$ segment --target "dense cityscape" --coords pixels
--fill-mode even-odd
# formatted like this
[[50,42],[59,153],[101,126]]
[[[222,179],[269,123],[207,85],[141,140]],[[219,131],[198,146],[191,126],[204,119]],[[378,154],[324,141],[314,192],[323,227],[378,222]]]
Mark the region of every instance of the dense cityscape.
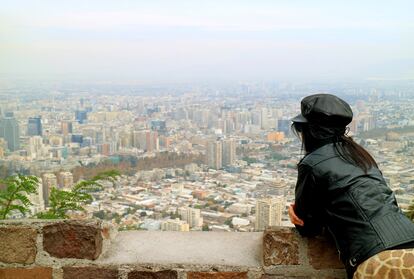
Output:
[[[395,191],[400,207],[405,210],[414,198],[414,84],[407,82],[371,82],[362,83],[301,84],[285,83],[253,83],[144,86],[140,85],[82,84],[38,87],[34,89],[26,87],[4,86],[0,93],[0,174],[2,178],[19,173],[39,177],[38,193],[30,197],[32,215],[48,208],[51,188],[70,189],[73,185],[102,171],[116,169],[122,174],[113,182],[103,181],[103,188],[93,193],[94,201],[84,206],[87,210],[70,212],[72,218],[100,218],[116,224],[120,230],[163,230],[182,231],[197,230],[230,231],[262,231],[266,226],[277,225],[291,226],[287,214],[287,208],[293,202],[298,162],[304,155],[298,138],[292,133],[290,119],[298,113],[301,98],[312,93],[321,92],[334,93],[348,101],[352,106],[355,118],[349,126],[349,133],[374,156],[390,187]],[[25,217],[16,212],[12,218]]]

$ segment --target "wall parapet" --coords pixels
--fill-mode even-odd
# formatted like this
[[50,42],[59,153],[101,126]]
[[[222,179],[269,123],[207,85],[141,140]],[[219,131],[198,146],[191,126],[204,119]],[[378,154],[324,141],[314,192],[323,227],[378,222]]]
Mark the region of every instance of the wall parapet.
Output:
[[280,227],[271,227],[263,233],[213,232],[170,232],[136,231],[117,232],[109,226],[97,220],[6,220],[0,222],[0,279],[14,278],[69,279],[73,278],[80,279],[133,279],[137,278],[184,279],[233,278],[237,279],[316,278],[345,278],[345,271],[339,260],[335,249],[329,239],[322,237],[307,239],[300,237],[294,228]]

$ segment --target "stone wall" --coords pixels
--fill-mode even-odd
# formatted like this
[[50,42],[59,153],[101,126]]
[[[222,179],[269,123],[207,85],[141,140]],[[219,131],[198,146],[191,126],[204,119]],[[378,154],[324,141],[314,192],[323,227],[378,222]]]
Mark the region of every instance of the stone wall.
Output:
[[262,233],[215,233],[211,232],[181,233],[139,232],[115,232],[111,227],[94,220],[81,221],[69,220],[44,221],[38,220],[9,220],[0,222],[0,279],[24,279],[28,278],[45,279],[134,279],[142,278],[191,279],[203,279],[216,278],[220,279],[237,278],[249,279],[304,278],[345,278],[343,267],[331,242],[325,238],[302,239],[293,228],[275,227]]

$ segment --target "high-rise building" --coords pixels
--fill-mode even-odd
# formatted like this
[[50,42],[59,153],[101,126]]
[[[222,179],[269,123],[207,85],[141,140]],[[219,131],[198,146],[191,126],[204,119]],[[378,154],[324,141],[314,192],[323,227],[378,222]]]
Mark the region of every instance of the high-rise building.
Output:
[[193,121],[201,128],[207,128],[210,114],[210,111],[207,109],[199,109],[201,110],[197,110],[193,111]]
[[130,132],[126,131],[121,131],[118,135],[117,143],[117,147],[121,148],[129,148],[134,145],[132,143],[133,137]]
[[61,172],[59,175],[59,184],[60,188],[71,188],[73,184],[73,176],[71,172]]
[[159,132],[160,134],[164,134],[166,131],[166,121],[164,120],[151,120],[151,130]]
[[27,134],[29,136],[42,136],[42,128],[41,117],[39,116],[35,116],[37,117],[31,117],[28,119]]
[[160,147],[167,148],[168,148],[171,143],[171,138],[166,136],[161,135],[159,138],[159,143]]
[[45,205],[46,206],[50,205],[49,204],[49,198],[50,192],[52,187],[57,187],[58,183],[57,184],[57,179],[54,173],[46,173],[43,175],[42,182],[43,190],[42,188],[43,193],[43,197]]
[[179,209],[179,213],[181,217],[182,220],[187,222],[188,223],[190,228],[198,228],[202,227],[203,222],[203,218],[201,216],[201,210],[199,209],[187,207],[188,208],[183,208]]
[[207,144],[207,153],[206,151],[207,165],[210,167],[214,169],[221,169],[222,167],[222,142],[218,140],[209,140]]
[[290,136],[291,134],[291,127],[292,121],[289,119],[278,119],[277,123],[278,131],[285,132],[283,133],[287,136]]
[[34,136],[29,138],[29,153],[32,158],[38,158],[38,157],[43,155],[43,151],[44,147],[42,137],[40,136]]
[[185,231],[189,231],[189,224],[184,221],[178,219],[178,218],[176,219],[170,219],[165,221],[161,223],[161,230],[166,231],[179,231],[183,232]]
[[101,143],[103,144],[98,144],[97,147],[99,153],[106,156],[109,156],[111,152],[111,147],[110,143]]
[[147,131],[146,136],[146,148],[145,150],[149,152],[159,150],[159,145],[158,132],[154,131]]
[[261,113],[260,115],[261,119],[260,123],[261,121],[261,129],[268,129],[269,122],[268,119],[268,112],[267,108],[262,108],[260,112]]
[[261,129],[262,123],[262,112],[260,111],[255,110],[251,112],[251,124],[258,126],[260,126]]
[[65,120],[61,122],[61,128],[62,134],[66,136],[67,135],[73,133],[73,127],[72,122],[68,120]]
[[82,144],[83,140],[83,135],[81,134],[72,134],[71,139],[71,141],[77,143]]
[[17,121],[14,117],[12,113],[7,113],[5,118],[1,119],[0,120],[0,137],[5,139],[7,142],[7,146],[9,150],[13,152],[14,151],[18,150],[20,147],[20,135],[19,126]]
[[37,188],[37,193],[31,194],[28,197],[32,204],[29,208],[32,215],[34,215],[42,211],[44,211],[45,206],[43,194],[43,189],[42,184],[40,181]]
[[155,151],[159,150],[159,144],[158,131],[142,130],[140,131],[134,131],[132,135],[132,138],[133,146],[141,149],[148,152]]
[[83,137],[82,144],[81,142],[81,147],[87,147],[92,146],[93,142],[93,141],[92,137]]
[[266,229],[266,227],[273,226],[280,226],[282,221],[282,216],[283,210],[285,206],[285,198],[282,196],[278,196],[274,198],[268,198],[260,199],[256,201],[256,216],[255,231],[262,231]]
[[63,142],[63,137],[58,135],[53,135],[49,137],[49,143],[50,145],[55,147],[60,146],[62,146],[64,141]]
[[236,143],[234,139],[225,139],[224,141],[223,139],[222,150],[222,164],[224,167],[232,165],[235,162],[236,158]]
[[223,132],[226,134],[232,134],[235,130],[235,124],[233,120],[234,119],[226,119],[224,123],[225,128]]
[[75,113],[75,118],[78,122],[80,124],[84,124],[87,119],[87,111],[85,110],[76,110]]

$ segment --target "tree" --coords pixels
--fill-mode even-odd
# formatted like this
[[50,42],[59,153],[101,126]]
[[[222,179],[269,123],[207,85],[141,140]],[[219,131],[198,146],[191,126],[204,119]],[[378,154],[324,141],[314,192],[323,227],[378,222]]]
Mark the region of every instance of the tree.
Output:
[[208,225],[207,224],[203,224],[202,229],[202,231],[209,231],[210,230]]
[[85,211],[83,205],[91,202],[94,198],[88,193],[98,190],[102,189],[102,185],[98,181],[104,180],[108,180],[114,182],[116,177],[120,174],[118,171],[113,170],[101,173],[89,180],[85,180],[77,183],[72,189],[68,191],[52,187],[51,190],[49,199],[50,209],[44,212],[41,212],[36,216],[41,219],[63,219],[68,218],[67,211]]
[[252,158],[247,156],[244,156],[242,159],[242,160],[247,162],[248,165],[255,163],[257,163],[257,159],[256,158]]
[[17,176],[12,176],[0,181],[2,185],[3,183],[6,187],[5,189],[0,191],[0,219],[6,219],[10,213],[17,210],[24,215],[29,211],[29,206],[32,204],[26,195],[37,193],[37,186],[39,182],[37,177],[33,176],[15,175]]

